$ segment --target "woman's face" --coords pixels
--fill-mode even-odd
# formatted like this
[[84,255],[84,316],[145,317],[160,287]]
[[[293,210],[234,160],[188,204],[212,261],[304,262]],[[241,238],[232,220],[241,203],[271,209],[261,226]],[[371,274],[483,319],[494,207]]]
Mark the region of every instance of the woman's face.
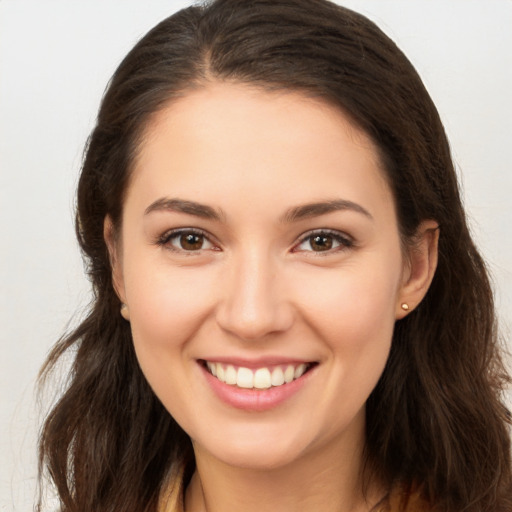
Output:
[[121,236],[116,248],[114,276],[121,299],[127,304],[136,353],[145,376],[162,403],[193,440],[196,451],[228,463],[246,467],[278,467],[303,457],[349,446],[361,448],[364,437],[365,402],[380,377],[388,356],[395,319],[404,314],[400,308],[408,272],[402,253],[393,200],[372,142],[335,108],[295,93],[271,93],[236,84],[212,84],[175,101],[157,114],[147,131],[125,200]]

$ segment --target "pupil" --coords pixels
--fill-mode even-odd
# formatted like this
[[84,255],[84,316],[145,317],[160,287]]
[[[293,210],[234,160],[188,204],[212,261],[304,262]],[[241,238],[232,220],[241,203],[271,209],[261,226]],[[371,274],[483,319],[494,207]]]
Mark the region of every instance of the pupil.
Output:
[[197,250],[201,249],[203,243],[203,239],[202,235],[200,235],[189,233],[190,234],[185,234],[180,237],[180,242],[183,249],[192,250]]
[[317,251],[325,251],[331,249],[333,244],[332,237],[328,236],[321,235],[317,235],[312,239],[311,244],[312,248]]

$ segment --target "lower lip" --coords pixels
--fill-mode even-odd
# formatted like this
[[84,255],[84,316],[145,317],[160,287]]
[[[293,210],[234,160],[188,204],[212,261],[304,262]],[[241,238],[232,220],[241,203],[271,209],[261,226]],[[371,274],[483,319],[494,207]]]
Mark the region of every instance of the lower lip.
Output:
[[298,392],[310,378],[310,374],[315,370],[312,368],[299,378],[289,383],[266,389],[243,389],[236,386],[225,384],[212,375],[202,364],[199,364],[208,383],[217,396],[225,403],[238,409],[256,412],[266,411],[278,406],[290,398]]

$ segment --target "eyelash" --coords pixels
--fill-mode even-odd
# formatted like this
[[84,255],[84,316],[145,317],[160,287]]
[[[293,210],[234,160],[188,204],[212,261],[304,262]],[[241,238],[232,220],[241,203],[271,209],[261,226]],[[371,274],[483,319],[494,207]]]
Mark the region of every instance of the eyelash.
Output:
[[[342,233],[336,230],[326,229],[319,229],[317,230],[311,231],[302,236],[298,244],[294,245],[293,252],[310,252],[315,253],[315,255],[321,256],[330,254],[352,248],[355,245],[353,239]],[[329,237],[339,244],[337,247],[329,248],[324,251],[302,250],[296,249],[309,240],[310,245],[315,237],[322,237],[326,238]]]
[[[196,228],[181,228],[166,232],[156,240],[157,245],[168,248],[170,251],[191,255],[199,253],[204,250],[220,250],[216,244],[211,239],[211,235],[204,231]],[[352,248],[355,245],[353,239],[338,231],[329,229],[319,229],[308,232],[302,236],[297,244],[292,248],[292,252],[310,252],[320,256],[326,255]],[[211,247],[189,250],[183,248],[172,246],[171,241],[185,235],[189,235],[202,237],[204,241],[211,245]],[[322,237],[331,239],[339,245],[320,251],[299,249],[300,246],[309,240],[310,242],[310,247],[314,237]]]
[[183,248],[176,247],[171,244],[172,240],[185,235],[190,235],[202,237],[204,241],[212,245],[212,249],[208,248],[205,250],[219,250],[211,240],[211,235],[204,231],[196,228],[183,228],[179,229],[175,229],[167,232],[157,239],[157,245],[165,247],[174,252],[190,254],[198,253],[205,249],[202,248],[197,250],[187,250]]

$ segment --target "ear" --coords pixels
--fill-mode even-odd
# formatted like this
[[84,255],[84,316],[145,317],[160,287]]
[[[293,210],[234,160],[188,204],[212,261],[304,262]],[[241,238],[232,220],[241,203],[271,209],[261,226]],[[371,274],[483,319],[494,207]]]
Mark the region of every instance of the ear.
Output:
[[125,295],[124,282],[122,268],[122,264],[118,237],[116,234],[113,223],[109,215],[107,215],[104,220],[104,226],[103,235],[109,253],[109,257],[112,271],[112,281],[114,289],[122,304],[125,304]]
[[400,319],[404,317],[411,311],[418,306],[428,291],[437,267],[438,254],[439,227],[438,223],[432,220],[425,220],[419,226],[414,239],[412,246],[409,247],[404,268],[402,283],[397,297],[396,312],[396,319]]

